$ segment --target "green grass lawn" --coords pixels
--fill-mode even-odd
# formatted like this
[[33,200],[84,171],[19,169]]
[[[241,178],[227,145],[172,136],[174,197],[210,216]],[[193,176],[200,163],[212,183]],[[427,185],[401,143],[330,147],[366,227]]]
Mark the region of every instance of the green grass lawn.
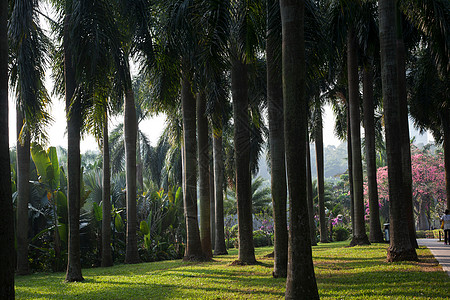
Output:
[[[231,250],[230,255],[215,257],[213,262],[205,263],[187,263],[180,260],[130,265],[120,265],[109,268],[83,269],[84,283],[64,283],[64,273],[42,273],[26,276],[16,277],[16,299],[199,299],[284,299],[285,279],[274,279],[271,275],[274,259],[263,257],[272,251],[271,247],[256,248],[257,259],[261,264],[252,266],[230,266],[231,262],[237,258],[237,250]],[[346,243],[323,244],[312,248],[313,252],[316,276],[321,299],[450,299],[450,279],[438,264],[428,249],[421,247],[418,251],[420,262],[385,263],[387,244],[376,244],[369,246],[348,248]]]

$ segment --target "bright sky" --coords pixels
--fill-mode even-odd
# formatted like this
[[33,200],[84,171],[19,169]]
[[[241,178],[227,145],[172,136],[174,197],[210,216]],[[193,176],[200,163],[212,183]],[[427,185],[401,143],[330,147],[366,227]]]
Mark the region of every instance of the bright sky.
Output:
[[[66,122],[65,115],[65,105],[63,100],[55,98],[52,99],[51,114],[55,120],[48,129],[49,142],[49,146],[60,146],[67,148]],[[152,145],[155,146],[163,130],[165,119],[165,115],[159,115],[141,122],[140,127],[148,137]],[[340,141],[333,135],[334,117],[330,108],[326,106],[324,117],[324,142],[325,146],[330,145],[339,145]],[[16,122],[15,101],[13,96],[10,92],[9,103],[9,140],[10,148],[16,144]],[[83,138],[80,145],[82,154],[88,150],[98,150],[98,146],[93,136],[89,135]],[[122,115],[110,121],[110,130],[111,130],[122,121]]]
[[[60,146],[67,148],[66,122],[65,115],[65,104],[63,100],[54,98],[52,100],[51,112],[54,122],[48,127],[49,145],[47,146]],[[152,146],[156,146],[157,141],[163,130],[165,120],[165,116],[160,115],[141,122],[141,128],[150,140]],[[16,145],[16,118],[15,101],[12,94],[10,92],[9,103],[9,145],[11,147]],[[89,150],[98,150],[98,145],[93,136],[89,135],[83,137],[80,145],[82,154],[83,153]],[[110,121],[109,127],[110,131],[116,126],[123,121],[121,116],[120,116]]]

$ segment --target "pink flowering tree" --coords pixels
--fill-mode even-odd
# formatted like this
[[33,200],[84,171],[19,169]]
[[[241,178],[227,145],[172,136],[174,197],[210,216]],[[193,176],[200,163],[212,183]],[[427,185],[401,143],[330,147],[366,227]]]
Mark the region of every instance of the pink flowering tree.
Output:
[[[421,150],[412,144],[411,160],[412,166],[413,198],[416,219],[419,230],[427,230],[430,226],[429,220],[435,217],[443,211],[446,199],[445,185],[444,158],[442,152],[432,153],[427,149]],[[377,170],[377,178],[379,198],[381,211],[381,215],[386,215],[389,198],[388,173],[387,167],[382,167]],[[366,199],[366,214],[369,215],[368,204],[368,199]],[[365,194],[367,194],[367,187],[365,184]]]

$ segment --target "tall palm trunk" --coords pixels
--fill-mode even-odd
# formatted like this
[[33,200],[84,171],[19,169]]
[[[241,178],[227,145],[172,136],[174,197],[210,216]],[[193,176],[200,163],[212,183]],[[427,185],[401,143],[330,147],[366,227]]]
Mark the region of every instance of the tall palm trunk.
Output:
[[105,108],[105,117],[103,127],[103,142],[102,146],[103,154],[103,179],[102,202],[102,216],[103,214],[102,223],[102,254],[101,267],[108,267],[113,265],[112,253],[111,252],[111,213],[110,186],[110,163],[108,121],[108,114]]
[[311,161],[309,137],[309,133],[307,133],[306,152],[307,156],[306,157],[307,179],[307,188],[308,208],[309,222],[310,226],[311,244],[312,246],[316,246],[317,244],[316,232],[316,228],[314,216],[313,190],[312,183]]
[[232,58],[231,79],[233,104],[234,126],[235,167],[236,175],[236,197],[237,201],[239,252],[237,263],[252,264],[256,262],[254,251],[253,236],[252,211],[251,172],[250,171],[250,131],[248,109],[248,76],[247,67],[245,63],[234,57]]
[[353,165],[352,144],[351,132],[350,119],[350,114],[348,104],[347,102],[347,152],[348,156],[347,160],[348,166],[349,183],[350,201],[350,216],[352,227],[352,233],[354,233],[355,232],[354,201],[353,176]]
[[69,44],[69,39],[68,16],[66,16],[64,32],[64,66],[65,94],[67,121],[68,150],[67,153],[67,169],[68,174],[67,181],[67,191],[69,231],[68,236],[68,263],[65,281],[69,282],[78,281],[83,281],[81,269],[80,236],[79,232],[80,204],[81,193],[80,189],[81,179],[81,155],[80,150],[81,128],[81,112],[80,103],[73,101],[76,84],[75,71],[72,60],[72,55]]
[[[287,277],[288,246],[287,215],[286,171],[285,162],[283,102],[281,56],[276,54],[281,46],[281,32],[277,32],[277,27],[273,28],[268,27],[267,32],[266,49],[267,71],[267,94],[268,110],[271,170],[271,184],[274,225],[274,268],[272,273],[274,277]],[[272,24],[269,20],[272,7],[277,9],[277,19],[281,18],[279,11],[279,0],[272,0],[267,4],[268,8],[268,24]]]
[[212,257],[211,237],[210,216],[210,202],[209,169],[210,164],[209,153],[208,124],[206,113],[206,98],[204,92],[199,92],[197,96],[197,121],[198,143],[198,159],[199,181],[200,229],[200,236],[203,253],[207,259]]
[[214,170],[214,181],[215,203],[215,238],[214,255],[221,255],[228,254],[226,248],[224,230],[224,220],[223,197],[223,179],[224,165],[222,151],[222,120],[220,120],[219,126],[213,134],[213,148]]
[[[400,116],[401,136],[400,136],[402,147],[401,145],[403,174],[403,191],[405,199],[405,213],[408,223],[409,236],[413,247],[418,248],[416,237],[413,202],[412,179],[411,158],[411,154],[409,130],[408,113],[407,94],[406,87],[405,46],[403,41],[401,21],[398,20],[397,29],[397,39],[396,43],[397,59],[399,94],[399,110]],[[400,17],[400,11],[396,10],[399,17]]]
[[305,64],[304,23],[304,1],[280,0],[280,4],[282,24],[283,48],[283,58],[282,62],[283,70],[283,86],[286,160],[289,195],[290,220],[289,231],[288,270],[285,295],[286,299],[319,299],[312,258],[311,242],[309,228],[309,222],[307,206],[306,179],[306,151],[307,101],[305,95]]
[[184,191],[184,211],[185,217],[187,238],[185,254],[185,260],[204,260],[199,232],[197,210],[197,163],[196,116],[196,101],[192,91],[190,81],[186,74],[183,73],[181,98],[182,104],[183,129],[184,159],[183,169]]
[[[211,159],[209,165],[209,188],[210,196],[209,194],[210,206],[210,228],[211,242],[211,246],[212,250],[214,250],[215,242],[215,226],[216,228],[215,221],[215,201],[214,180],[215,182],[214,175],[214,164],[213,159]],[[211,138],[211,142],[212,144],[212,140]]]
[[124,107],[124,134],[125,146],[126,168],[126,213],[127,217],[126,240],[126,248],[125,263],[133,264],[140,262],[137,245],[137,226],[136,181],[136,141],[137,143],[136,112],[134,94],[131,88],[126,91]]
[[351,130],[352,162],[354,201],[354,228],[353,237],[350,245],[361,245],[370,244],[365,229],[364,212],[365,214],[363,194],[363,176],[362,167],[361,146],[360,123],[360,111],[358,66],[357,46],[356,37],[354,30],[351,27],[348,32],[347,41],[347,59],[348,75],[349,97],[350,124]]
[[29,173],[30,167],[30,137],[28,133],[23,132],[22,137],[22,143],[20,140],[20,135],[23,127],[24,119],[23,115],[18,106],[17,108],[16,116],[17,142],[17,213],[16,228],[17,250],[17,274],[24,275],[29,273],[28,258],[28,247],[29,243],[28,238],[28,204],[30,189],[29,181],[30,177]]
[[136,146],[136,172],[137,184],[137,188],[140,192],[141,194],[144,190],[143,175],[143,166],[141,152],[141,147],[139,135],[140,134],[138,130],[139,126],[137,121],[136,125],[137,135],[136,141],[137,139]]
[[[324,164],[323,141],[323,131],[322,124],[319,124],[316,129],[315,134],[315,145],[316,157],[317,179],[318,200],[319,208],[320,236],[320,242],[324,243],[329,242],[328,236],[327,223],[325,212],[324,185]],[[316,113],[320,114],[320,120],[322,120],[321,108],[320,107],[316,109]]]
[[0,247],[0,298],[6,300],[14,298],[14,222],[11,195],[10,161],[9,152],[8,95],[8,47],[7,32],[8,4],[8,0],[0,0],[0,142],[0,166],[2,171],[0,175],[0,207],[2,211],[2,217],[0,221],[0,243],[3,247]]
[[450,117],[450,113],[446,110],[441,117],[442,126],[443,130],[443,142],[444,156],[445,180],[447,200],[447,209],[449,209],[450,211],[450,123],[449,119]]
[[365,140],[365,144],[367,168],[368,191],[370,215],[370,235],[369,240],[373,243],[383,242],[383,236],[380,223],[379,214],[379,203],[377,183],[376,172],[376,160],[375,137],[374,112],[373,85],[373,72],[371,66],[366,66],[364,69],[363,82],[363,100],[364,118]]
[[411,243],[409,235],[408,224],[405,214],[405,200],[403,194],[403,177],[401,143],[400,136],[401,132],[399,107],[398,78],[396,46],[396,13],[394,0],[379,0],[379,7],[380,27],[379,25],[382,74],[382,81],[384,105],[388,170],[389,193],[390,215],[390,245],[387,252],[387,261],[417,260],[417,254]]

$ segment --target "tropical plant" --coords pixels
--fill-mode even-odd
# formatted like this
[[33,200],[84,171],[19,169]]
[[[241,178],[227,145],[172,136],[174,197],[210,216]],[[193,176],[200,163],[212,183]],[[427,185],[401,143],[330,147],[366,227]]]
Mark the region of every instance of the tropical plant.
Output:
[[[252,197],[251,195],[253,209],[252,214],[255,215],[261,213],[267,213],[272,214],[273,211],[271,199],[271,190],[266,181],[261,177],[256,177],[252,182],[251,191],[252,189]],[[235,189],[230,189],[232,190],[227,190],[227,196],[225,200],[224,206],[224,210],[227,215],[233,215],[237,214],[237,206],[236,193]]]
[[181,188],[170,188],[166,194],[163,189],[150,193],[139,200],[141,211],[141,215],[145,216],[140,222],[140,232],[143,237],[141,252],[141,258],[147,261],[155,261],[159,260],[181,258],[184,253],[184,248],[182,244],[182,234],[184,230],[184,226],[180,221],[182,218],[182,195]]
[[39,144],[33,143],[31,146],[31,156],[36,167],[38,177],[39,187],[43,190],[43,194],[46,198],[42,206],[45,206],[47,200],[51,210],[51,229],[53,232],[53,251],[55,260],[53,269],[59,271],[64,267],[61,250],[62,240],[66,245],[68,236],[67,227],[68,224],[67,213],[66,180],[64,172],[60,167],[55,147],[51,147],[46,151]]
[[29,170],[30,166],[30,142],[32,138],[36,140],[45,139],[45,127],[50,119],[49,115],[45,110],[49,100],[44,84],[44,69],[50,44],[39,25],[38,2],[33,0],[24,2],[12,1],[12,11],[8,31],[11,53],[11,82],[15,89],[17,97],[16,109],[17,155],[17,223],[16,227],[17,249],[17,274],[28,274],[28,200],[30,192],[29,182],[30,178]]

